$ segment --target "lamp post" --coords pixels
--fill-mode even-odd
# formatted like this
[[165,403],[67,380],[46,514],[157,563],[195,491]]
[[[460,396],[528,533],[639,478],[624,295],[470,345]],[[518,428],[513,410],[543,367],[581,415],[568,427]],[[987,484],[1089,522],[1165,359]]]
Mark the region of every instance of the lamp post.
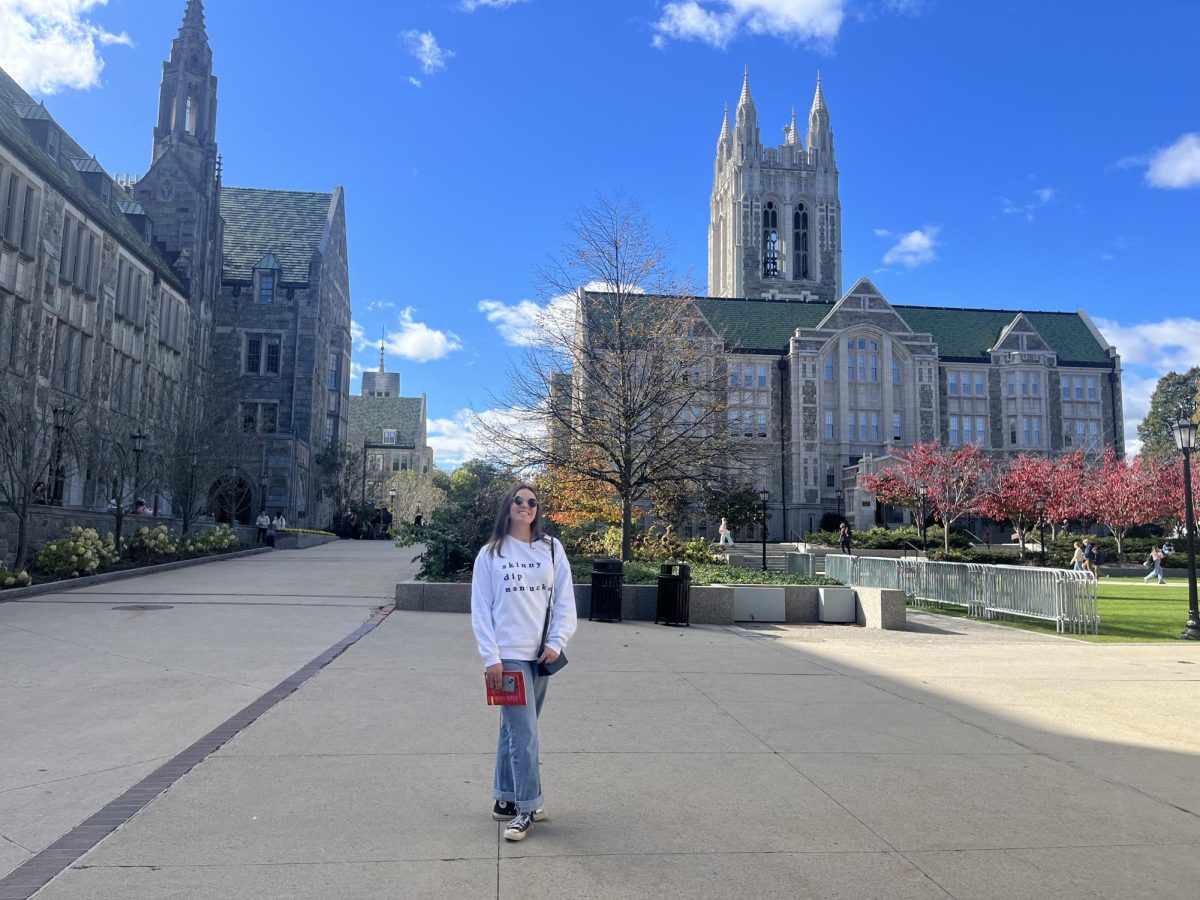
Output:
[[61,461],[62,454],[63,434],[68,428],[74,413],[74,409],[67,407],[54,407],[52,411],[53,421],[53,427],[55,434],[54,469],[54,485],[51,497],[51,501],[56,505],[62,505],[63,489],[63,475]]
[[145,444],[147,437],[140,429],[131,435],[131,444],[135,459],[135,468],[133,486],[133,491],[135,502],[139,497],[139,486],[141,458],[145,448]]
[[922,544],[922,552],[927,553],[926,507],[926,502],[928,495],[928,487],[922,483],[918,488],[918,492],[920,508],[920,521],[919,521]]
[[765,488],[758,492],[761,503],[762,523],[762,570],[767,571],[766,549],[767,533],[767,503],[769,499],[769,493]]
[[1039,530],[1040,566],[1046,568],[1045,533],[1045,520],[1046,498],[1039,496],[1036,500],[1036,507],[1038,518]]
[[260,488],[261,508],[265,510],[268,506],[268,498],[269,478],[265,471],[260,478]]
[[187,499],[187,506],[183,513],[183,521],[185,525],[184,532],[188,531],[192,523],[192,516],[194,515],[196,507],[195,496],[195,487],[196,471],[199,461],[199,454],[194,450],[190,453],[189,460],[189,473]]
[[1171,426],[1171,431],[1177,448],[1183,456],[1186,538],[1188,558],[1188,618],[1187,625],[1180,637],[1187,640],[1200,640],[1200,610],[1198,610],[1195,535],[1196,526],[1191,477],[1190,457],[1197,448],[1197,424],[1187,419],[1182,419]]
[[843,500],[844,492],[842,488],[838,487],[835,492],[835,495],[837,499],[838,507],[838,517],[840,521],[844,518],[843,509]]

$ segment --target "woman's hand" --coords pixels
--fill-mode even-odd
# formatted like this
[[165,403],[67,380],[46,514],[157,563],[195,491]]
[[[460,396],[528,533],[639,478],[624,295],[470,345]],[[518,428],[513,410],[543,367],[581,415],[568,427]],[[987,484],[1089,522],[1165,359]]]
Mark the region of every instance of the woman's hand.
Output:
[[485,668],[485,682],[488,688],[495,690],[501,690],[503,686],[503,667],[502,663],[497,663]]
[[560,655],[559,651],[558,651],[546,646],[536,662],[543,663],[553,663]]

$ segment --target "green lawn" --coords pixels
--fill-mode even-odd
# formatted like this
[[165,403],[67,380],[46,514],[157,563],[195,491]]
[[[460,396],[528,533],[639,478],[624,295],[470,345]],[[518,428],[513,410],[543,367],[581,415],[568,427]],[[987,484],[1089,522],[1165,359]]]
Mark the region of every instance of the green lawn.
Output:
[[[1099,586],[1100,635],[1063,635],[1084,640],[1098,642],[1152,642],[1177,641],[1187,622],[1187,584],[1178,580],[1170,581],[1165,585],[1146,584],[1139,578],[1103,578]],[[1012,627],[1052,634],[1056,633],[1053,623],[1035,620],[991,620]],[[964,612],[920,606],[920,611],[961,616]]]

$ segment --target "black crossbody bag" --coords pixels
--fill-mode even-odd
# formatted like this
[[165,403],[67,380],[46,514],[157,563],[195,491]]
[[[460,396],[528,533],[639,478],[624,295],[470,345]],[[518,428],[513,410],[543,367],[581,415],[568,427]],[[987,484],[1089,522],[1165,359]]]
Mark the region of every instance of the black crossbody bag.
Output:
[[[544,652],[554,599],[554,582],[556,575],[555,542],[551,536],[552,580],[550,594],[538,657]],[[565,652],[560,652],[557,658],[552,662],[538,662],[537,671],[540,676],[551,676],[566,666],[568,662]]]

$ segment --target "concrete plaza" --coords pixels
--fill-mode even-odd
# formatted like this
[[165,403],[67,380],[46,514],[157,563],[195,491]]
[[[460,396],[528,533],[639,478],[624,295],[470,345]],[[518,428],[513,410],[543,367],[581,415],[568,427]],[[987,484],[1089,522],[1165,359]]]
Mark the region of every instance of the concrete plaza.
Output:
[[[580,897],[1193,898],[1200,882],[1200,651],[1195,645],[1096,645],[941,617],[913,615],[910,632],[871,632],[851,626],[667,627],[583,622],[569,649],[571,664],[552,684],[543,721],[543,776],[548,816],[522,843],[506,843],[489,814],[497,711],[483,706],[481,673],[466,615],[396,612],[194,768],[37,894],[36,898],[457,898]],[[13,869],[361,625],[414,568],[390,544],[343,542],[156,575],[0,606],[0,875]],[[132,604],[167,604],[171,610],[119,611]]]

